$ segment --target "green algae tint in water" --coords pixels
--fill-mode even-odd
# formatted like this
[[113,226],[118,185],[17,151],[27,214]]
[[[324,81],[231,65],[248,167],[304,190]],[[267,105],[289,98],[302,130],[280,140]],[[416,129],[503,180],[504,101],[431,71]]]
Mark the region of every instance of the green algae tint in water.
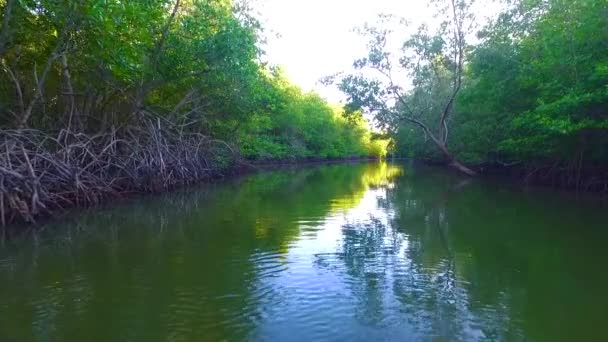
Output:
[[139,199],[117,207],[87,211],[46,227],[42,232],[5,243],[0,252],[0,341],[399,341],[410,340],[457,341],[494,340],[517,341],[608,341],[608,230],[606,207],[597,199],[543,190],[519,190],[507,185],[481,180],[465,180],[445,171],[385,163],[333,165],[263,173],[163,196]]

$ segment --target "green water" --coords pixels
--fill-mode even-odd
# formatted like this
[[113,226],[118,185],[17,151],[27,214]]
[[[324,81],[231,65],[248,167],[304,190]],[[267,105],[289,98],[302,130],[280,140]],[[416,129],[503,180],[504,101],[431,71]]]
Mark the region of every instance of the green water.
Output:
[[335,165],[266,172],[160,196],[150,196],[76,214],[3,244],[0,248],[0,341],[461,341],[492,340],[517,341],[608,341],[608,206],[599,199],[547,190],[523,190],[500,181],[466,180],[441,170],[383,163]]

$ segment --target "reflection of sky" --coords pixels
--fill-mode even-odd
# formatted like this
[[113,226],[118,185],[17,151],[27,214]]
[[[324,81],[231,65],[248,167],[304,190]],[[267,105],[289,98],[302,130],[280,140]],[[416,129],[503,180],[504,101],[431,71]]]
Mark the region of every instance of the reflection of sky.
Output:
[[[306,222],[300,222],[300,230],[303,232],[302,239],[298,240],[291,252],[295,250],[303,255],[311,255],[315,253],[332,252],[336,250],[343,238],[343,234],[342,227],[349,222],[362,222],[368,220],[372,213],[375,219],[381,220],[384,224],[388,224],[389,212],[382,210],[377,207],[377,202],[379,197],[385,197],[385,189],[371,189],[365,192],[356,208],[343,208],[339,205],[333,211],[320,225],[311,225]],[[342,200],[338,199],[332,202],[339,202]]]
[[[335,209],[325,218],[317,222],[306,220],[299,222],[301,237],[291,245],[285,261],[287,267],[275,277],[261,278],[259,287],[271,288],[274,294],[262,309],[266,314],[261,316],[267,318],[258,325],[258,335],[275,340],[304,341],[325,339],[329,337],[341,339],[374,339],[380,336],[394,338],[411,335],[413,328],[405,324],[390,328],[365,324],[358,309],[360,296],[354,293],[350,283],[358,280],[350,278],[340,261],[344,239],[343,227],[349,223],[369,221],[370,215],[387,225],[390,213],[377,207],[378,198],[386,196],[385,189],[368,189],[354,208],[345,208],[343,203],[351,198],[334,199],[331,204]],[[394,301],[388,297],[386,301]]]
[[256,175],[240,181],[198,191],[167,194],[165,198],[147,198],[106,210],[97,208],[64,227],[51,226],[32,239],[10,242],[0,250],[0,331],[0,340],[28,341],[35,340],[79,341],[150,340],[262,341],[363,340],[468,340],[607,341],[601,328],[608,316],[605,290],[608,278],[601,266],[608,264],[605,204],[592,197],[578,203],[572,195],[528,189],[524,192],[488,181],[472,181],[463,187],[457,176],[429,168],[404,170],[391,164],[380,163],[356,166],[344,165]]
[[390,340],[419,339],[434,334],[451,337],[465,334],[467,338],[480,338],[484,334],[467,323],[474,320],[467,308],[467,296],[463,289],[443,290],[443,269],[422,270],[408,256],[409,241],[406,235],[395,230],[391,225],[395,214],[391,206],[382,206],[378,203],[387,200],[387,187],[368,189],[353,208],[345,208],[343,202],[349,198],[332,200],[335,208],[326,218],[316,220],[306,219],[299,222],[301,234],[298,240],[292,243],[286,255],[275,260],[281,267],[269,267],[276,272],[264,273],[269,265],[261,265],[260,277],[254,291],[266,294],[260,306],[260,319],[253,337],[272,340],[304,341],[333,339],[338,340]]

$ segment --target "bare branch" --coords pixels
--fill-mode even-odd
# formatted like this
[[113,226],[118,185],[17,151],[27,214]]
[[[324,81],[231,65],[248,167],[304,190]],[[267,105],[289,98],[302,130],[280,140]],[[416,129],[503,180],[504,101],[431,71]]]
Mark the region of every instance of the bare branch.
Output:
[[16,90],[18,104],[20,112],[18,115],[23,116],[25,112],[25,107],[22,89],[21,85],[16,75],[5,62],[3,59],[2,64],[9,77],[13,82],[15,87],[15,92]]

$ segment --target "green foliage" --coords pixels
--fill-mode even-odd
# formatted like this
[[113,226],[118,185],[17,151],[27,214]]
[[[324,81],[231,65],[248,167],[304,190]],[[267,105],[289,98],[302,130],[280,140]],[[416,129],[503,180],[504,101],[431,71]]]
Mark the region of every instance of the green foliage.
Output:
[[[499,15],[493,22],[479,32],[481,43],[469,50],[463,89],[458,98],[451,126],[450,149],[461,159],[473,164],[494,163],[545,163],[569,165],[574,160],[591,165],[608,162],[608,29],[608,3],[604,0],[550,0],[519,2]],[[402,154],[434,159],[439,157],[429,149],[423,137],[408,134],[409,127],[398,126],[397,149]]]
[[[398,140],[398,146],[405,144],[410,148],[421,147],[427,142],[433,142],[438,153],[447,164],[464,173],[472,176],[476,173],[459,162],[448,147],[451,118],[454,114],[454,104],[463,84],[466,37],[472,18],[471,8],[472,0],[447,1],[433,1],[437,8],[437,16],[445,17],[437,29],[432,31],[425,25],[420,26],[414,34],[398,42],[401,47],[398,52],[390,50],[396,26],[399,32],[407,30],[407,23],[402,20],[397,24],[392,16],[381,15],[375,25],[364,25],[358,32],[368,39],[366,56],[352,63],[357,72],[345,76],[338,80],[338,86],[348,97],[346,112],[364,110],[373,115],[379,126]],[[412,83],[408,85],[403,83],[403,76]],[[415,137],[407,136],[415,133]]]
[[304,93],[298,88],[289,84],[285,78],[278,72],[268,78],[269,85],[274,93],[268,99],[269,112],[256,114],[247,123],[240,132],[239,141],[244,156],[254,159],[293,158],[330,158],[376,156],[384,156],[385,142],[381,139],[372,139],[371,130],[366,121],[362,119],[356,120],[346,117],[341,109],[330,105],[324,100],[314,93]]
[[377,155],[383,154],[380,143],[372,141],[369,127],[364,122],[352,123],[343,118],[341,113],[315,94],[307,94],[292,85],[275,70],[271,70],[260,61],[260,38],[263,32],[259,23],[249,12],[246,1],[217,0],[75,1],[45,1],[0,0],[0,9],[7,24],[0,27],[0,126],[6,128],[35,128],[50,131],[65,129],[90,134],[107,132],[113,127],[130,127],[142,124],[144,118],[188,132],[226,141],[237,148],[246,157],[254,159],[297,158],[315,157],[324,158]]

